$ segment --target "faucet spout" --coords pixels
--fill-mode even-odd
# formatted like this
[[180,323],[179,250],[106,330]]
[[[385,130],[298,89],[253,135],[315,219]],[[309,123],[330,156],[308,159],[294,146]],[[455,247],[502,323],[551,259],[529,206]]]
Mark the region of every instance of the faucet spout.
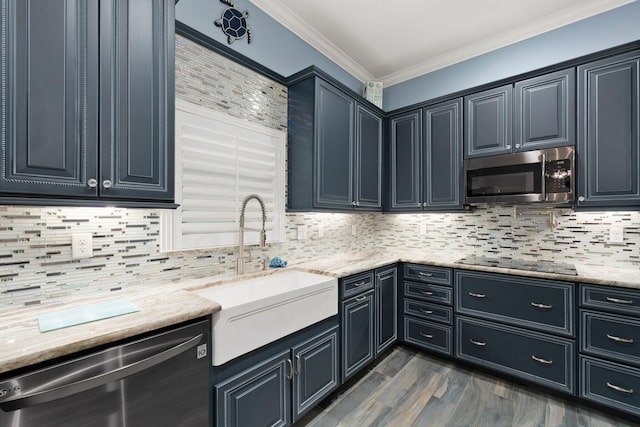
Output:
[[247,204],[251,199],[255,199],[260,205],[262,216],[262,226],[261,230],[255,230],[260,232],[260,247],[265,247],[266,243],[266,233],[265,229],[266,217],[266,210],[264,202],[260,196],[256,194],[250,194],[245,197],[241,205],[241,208],[239,222],[239,254],[237,262],[237,274],[244,274],[244,231],[248,230],[245,226],[245,212]]

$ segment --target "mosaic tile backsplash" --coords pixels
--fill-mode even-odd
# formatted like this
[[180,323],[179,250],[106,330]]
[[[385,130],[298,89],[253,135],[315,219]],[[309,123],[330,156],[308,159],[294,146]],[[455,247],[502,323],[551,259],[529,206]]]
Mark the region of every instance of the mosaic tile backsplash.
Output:
[[[152,286],[156,283],[235,273],[238,248],[160,253],[160,210],[107,208],[27,207],[0,206],[0,311],[20,306],[53,302],[84,293],[111,292],[134,286]],[[343,252],[361,251],[377,248],[426,249],[443,253],[511,256],[519,258],[553,260],[640,269],[640,212],[596,213],[580,213],[565,211],[554,215],[555,227],[549,227],[547,215],[513,215],[513,209],[505,207],[484,207],[472,213],[446,214],[343,214],[299,213],[286,215],[285,242],[269,244],[266,248],[248,248],[252,259],[247,265],[247,271],[261,270],[264,261],[277,255],[292,263]],[[179,98],[277,129],[287,129],[287,89],[186,39],[176,36],[176,94]],[[71,256],[71,234],[88,232],[93,235],[94,257],[75,261]],[[624,226],[624,243],[620,245],[607,244],[611,225]],[[297,240],[298,227],[306,227],[308,239]],[[356,235],[351,234],[355,225]]]

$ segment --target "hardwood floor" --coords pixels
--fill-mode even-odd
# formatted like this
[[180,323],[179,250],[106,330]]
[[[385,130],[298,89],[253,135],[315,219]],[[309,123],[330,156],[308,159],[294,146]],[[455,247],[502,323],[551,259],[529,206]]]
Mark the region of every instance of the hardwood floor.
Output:
[[331,427],[335,426],[354,427],[384,426],[393,427],[446,427],[450,426],[523,427],[554,426],[614,427],[638,426],[638,424],[589,407],[585,404],[578,404],[535,390],[528,390],[526,386],[510,382],[416,351],[410,347],[399,346],[350,386],[342,388],[323,402],[294,426]]

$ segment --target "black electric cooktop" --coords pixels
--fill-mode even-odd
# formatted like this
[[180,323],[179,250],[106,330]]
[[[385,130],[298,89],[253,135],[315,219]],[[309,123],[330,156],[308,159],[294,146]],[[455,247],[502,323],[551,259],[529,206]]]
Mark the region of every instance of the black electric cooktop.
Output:
[[459,259],[456,263],[471,265],[488,266],[493,267],[532,271],[559,274],[570,275],[577,276],[577,272],[573,264],[539,260],[532,261],[528,260],[516,259],[505,257],[488,257],[472,255]]

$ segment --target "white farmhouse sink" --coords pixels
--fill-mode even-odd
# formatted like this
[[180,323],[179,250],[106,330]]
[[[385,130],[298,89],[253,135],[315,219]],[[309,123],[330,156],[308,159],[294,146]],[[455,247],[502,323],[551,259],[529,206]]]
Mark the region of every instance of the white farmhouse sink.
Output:
[[222,309],[213,315],[212,336],[212,362],[214,366],[219,366],[232,359],[338,313],[338,279],[326,276],[293,270],[193,291],[197,294],[220,304]]

